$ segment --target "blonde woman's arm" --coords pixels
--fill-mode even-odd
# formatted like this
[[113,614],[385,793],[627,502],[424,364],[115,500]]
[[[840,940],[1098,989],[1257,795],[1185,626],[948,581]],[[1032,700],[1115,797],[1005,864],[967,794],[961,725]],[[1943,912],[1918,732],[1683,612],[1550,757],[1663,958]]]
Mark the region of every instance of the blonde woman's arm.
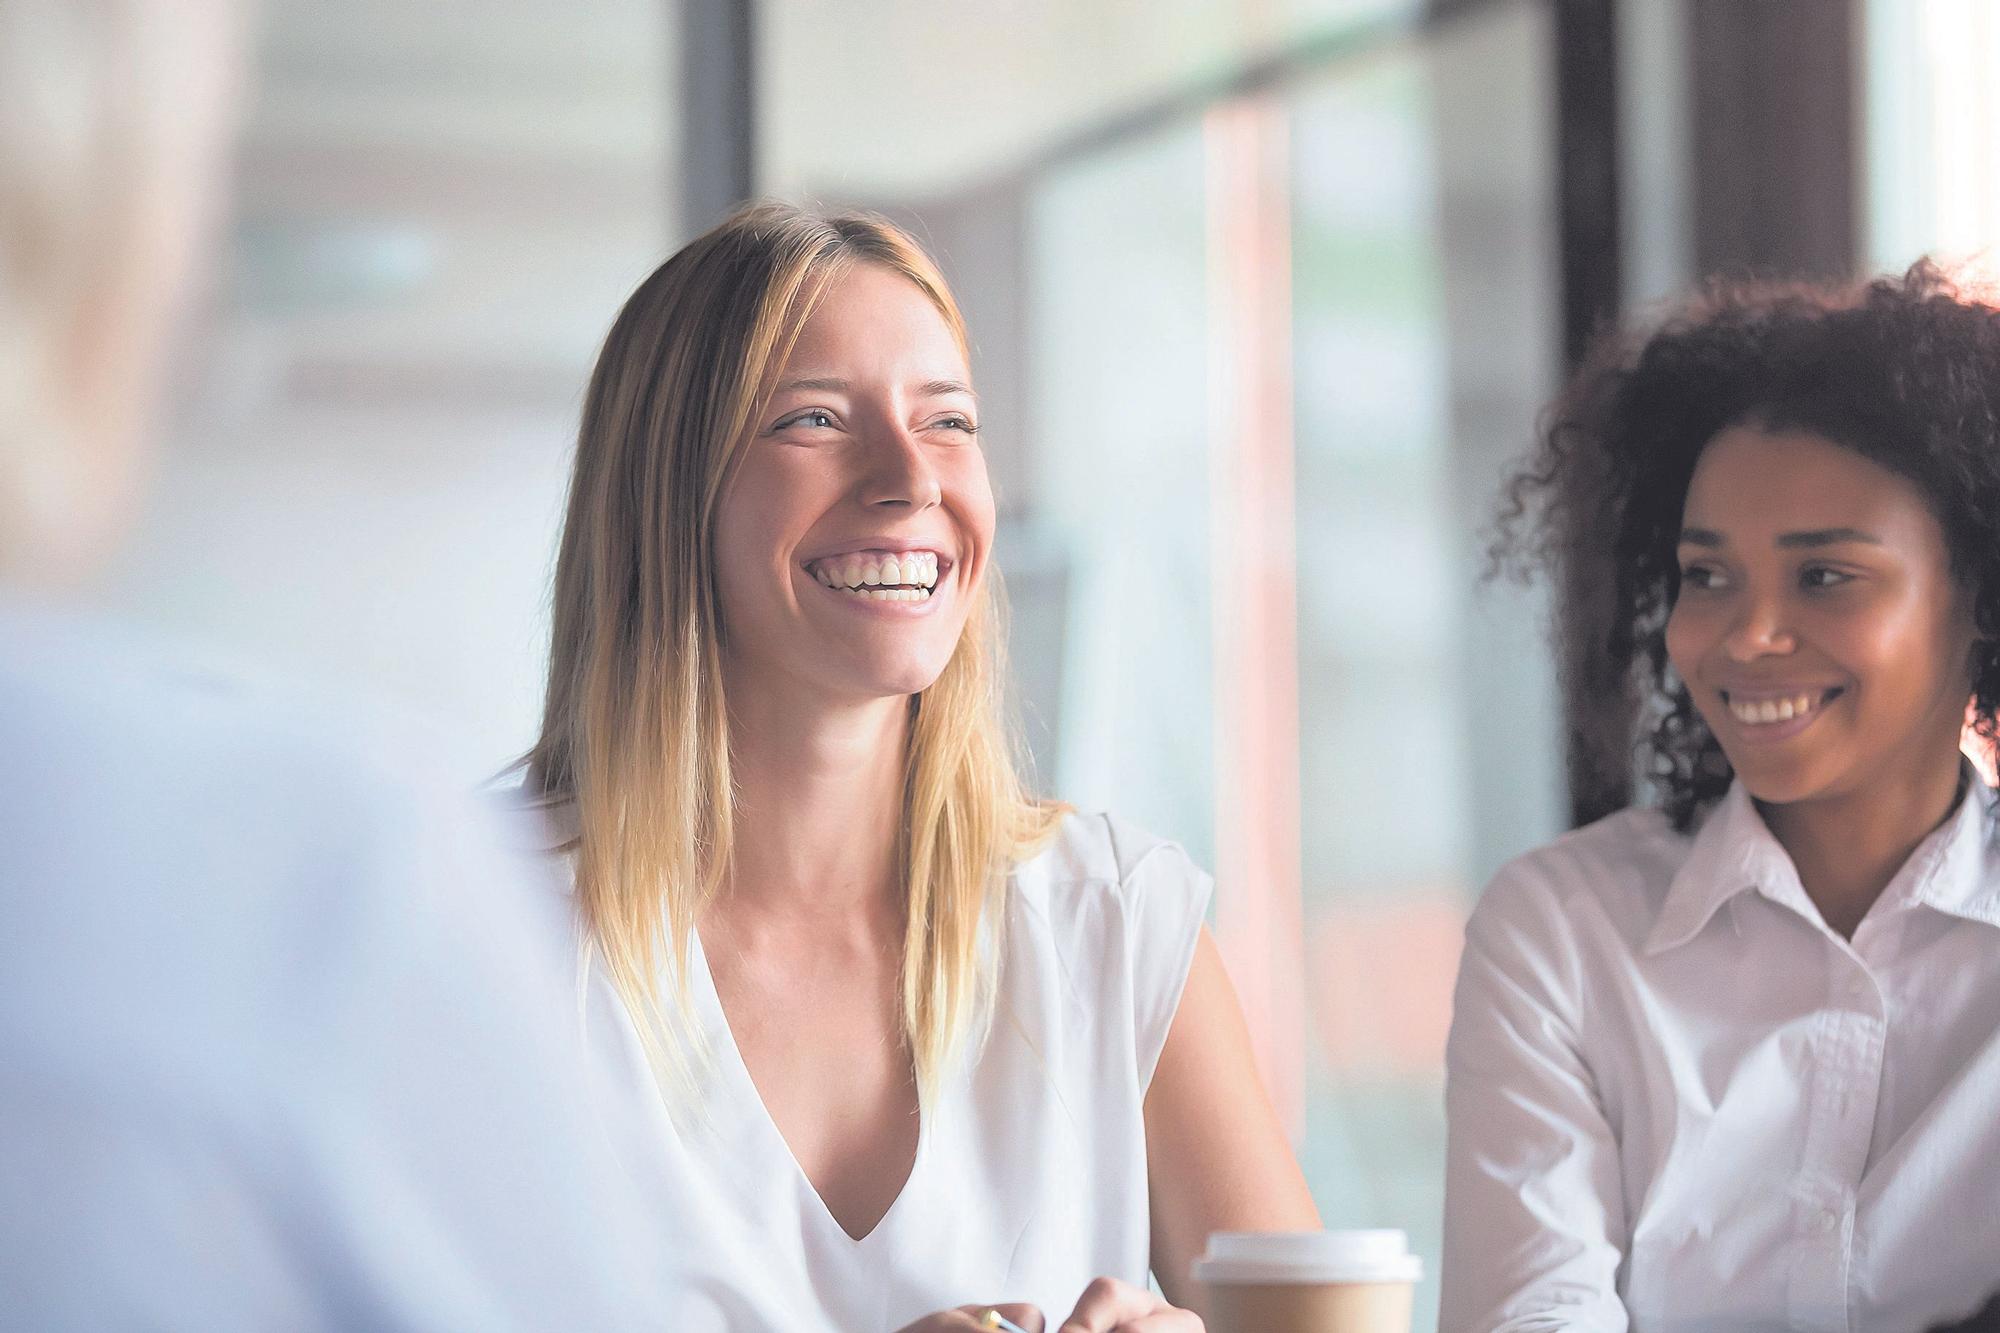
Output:
[[1175,1305],[1203,1311],[1206,1300],[1188,1273],[1211,1231],[1317,1229],[1322,1223],[1254,1063],[1247,1028],[1215,942],[1204,927],[1144,1105],[1152,1215],[1152,1266],[1162,1288]]

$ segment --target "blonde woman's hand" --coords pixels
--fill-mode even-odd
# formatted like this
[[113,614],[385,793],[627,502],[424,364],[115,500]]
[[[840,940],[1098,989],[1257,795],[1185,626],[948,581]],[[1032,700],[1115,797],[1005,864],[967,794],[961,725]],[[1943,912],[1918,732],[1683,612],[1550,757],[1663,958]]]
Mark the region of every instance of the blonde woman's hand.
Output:
[[1070,1316],[1056,1333],[1204,1333],[1204,1322],[1193,1312],[1173,1306],[1151,1292],[1113,1278],[1099,1277],[1087,1287]]
[[1045,1333],[1045,1318],[1035,1306],[1024,1303],[1003,1303],[995,1305],[967,1305],[929,1315],[901,1329],[898,1333],[988,1333],[997,1326],[984,1317],[993,1310],[1029,1333]]

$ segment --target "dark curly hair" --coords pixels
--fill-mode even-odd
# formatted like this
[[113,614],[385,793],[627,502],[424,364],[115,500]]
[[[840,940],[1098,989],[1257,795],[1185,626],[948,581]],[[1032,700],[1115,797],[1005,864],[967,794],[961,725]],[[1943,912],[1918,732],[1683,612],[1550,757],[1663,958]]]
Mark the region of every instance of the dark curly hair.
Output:
[[1714,285],[1644,336],[1614,335],[1604,338],[1539,424],[1539,443],[1507,485],[1492,553],[1496,570],[1550,579],[1559,663],[1572,718],[1571,777],[1580,812],[1593,816],[1627,803],[1635,775],[1682,830],[1731,782],[1731,768],[1668,659],[1664,629],[1679,590],[1677,546],[1686,494],[1699,454],[1720,432],[1734,425],[1808,431],[1852,450],[1913,482],[1939,520],[1955,576],[1970,593],[1977,642],[1969,669],[1977,729],[1991,741],[2000,704],[2000,308],[1971,295],[1935,264],[1922,260],[1904,275],[1844,286]]

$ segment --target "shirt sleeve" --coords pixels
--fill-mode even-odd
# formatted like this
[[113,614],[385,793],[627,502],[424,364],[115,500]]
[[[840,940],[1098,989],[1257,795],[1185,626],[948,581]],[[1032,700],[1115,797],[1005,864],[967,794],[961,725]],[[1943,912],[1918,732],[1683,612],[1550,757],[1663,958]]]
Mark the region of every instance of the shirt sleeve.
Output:
[[1623,1331],[1629,1322],[1615,1285],[1626,1227],[1617,1143],[1579,1040],[1580,991],[1576,952],[1559,905],[1533,870],[1519,863],[1501,872],[1473,915],[1459,972],[1447,1053],[1447,1186],[1440,1333],[1556,1330]]
[[[1174,843],[1156,843],[1142,851],[1127,868],[1120,848],[1121,884],[1133,989],[1134,1045],[1140,1088],[1149,1087],[1187,980],[1212,891],[1212,880]],[[1122,832],[1114,826],[1114,840]]]

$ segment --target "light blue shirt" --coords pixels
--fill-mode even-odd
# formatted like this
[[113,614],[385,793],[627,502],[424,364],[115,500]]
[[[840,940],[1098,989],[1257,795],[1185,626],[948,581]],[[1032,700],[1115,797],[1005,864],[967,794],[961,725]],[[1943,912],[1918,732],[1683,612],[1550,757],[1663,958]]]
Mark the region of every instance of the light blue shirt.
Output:
[[446,1329],[721,1328],[722,1316],[672,1308],[676,1267],[693,1255],[602,1142],[576,1031],[575,930],[566,904],[527,885],[490,838],[477,804],[428,772],[419,746],[351,715],[190,673],[132,633],[55,612],[0,605],[0,1322],[23,1329]]

